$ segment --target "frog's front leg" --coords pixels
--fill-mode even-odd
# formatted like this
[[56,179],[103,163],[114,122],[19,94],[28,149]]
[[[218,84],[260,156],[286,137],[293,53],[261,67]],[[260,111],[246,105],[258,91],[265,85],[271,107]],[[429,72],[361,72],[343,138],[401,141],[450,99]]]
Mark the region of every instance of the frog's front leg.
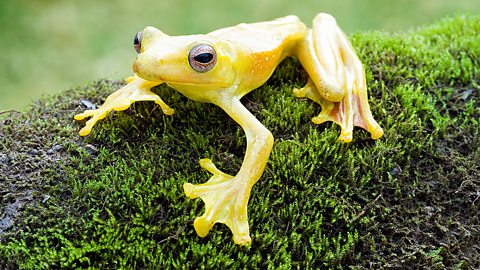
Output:
[[368,102],[367,91],[364,69],[353,48],[345,35],[337,25],[335,19],[330,15],[320,13],[313,19],[313,27],[298,47],[295,53],[306,70],[310,78],[306,86],[300,89],[295,89],[294,94],[298,97],[307,97],[320,104],[322,108],[322,112],[311,120],[317,124],[327,121],[332,121],[340,125],[342,129],[339,139],[348,142],[352,140],[353,126],[359,126],[369,131],[373,140],[383,136],[383,130],[373,118]]
[[184,191],[189,198],[195,198],[200,197],[204,202],[206,206],[206,212],[200,217],[196,218],[194,225],[197,234],[202,237],[206,236],[215,223],[224,223],[230,228],[233,234],[234,242],[241,245],[248,245],[251,241],[249,234],[249,229],[247,211],[247,205],[252,187],[260,178],[264,170],[273,145],[273,136],[241,103],[238,98],[227,98],[215,103],[228,113],[236,122],[240,124],[246,133],[247,141],[247,145],[246,154],[239,172],[234,176],[226,174],[217,169],[213,163],[208,159],[201,159],[200,165],[214,175],[205,184],[193,185],[189,183],[184,184]]
[[85,136],[89,134],[96,122],[102,119],[112,110],[119,111],[125,110],[129,108],[131,104],[137,101],[153,101],[159,105],[165,114],[170,115],[174,113],[174,110],[169,107],[161,98],[150,90],[154,86],[161,84],[160,82],[147,81],[135,75],[127,79],[127,83],[125,86],[108,96],[104,103],[100,108],[92,110],[88,110],[74,116],[74,120],[82,120],[88,117],[93,117],[87,121],[85,126],[79,132],[81,136]]

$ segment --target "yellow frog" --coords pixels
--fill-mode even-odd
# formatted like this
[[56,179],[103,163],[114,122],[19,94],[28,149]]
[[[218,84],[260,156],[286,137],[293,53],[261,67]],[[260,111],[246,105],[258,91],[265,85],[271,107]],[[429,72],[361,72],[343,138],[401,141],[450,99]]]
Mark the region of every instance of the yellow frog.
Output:
[[215,223],[224,223],[231,229],[235,244],[250,245],[247,205],[252,187],[261,177],[272,149],[273,135],[239,102],[243,96],[265,83],[279,63],[287,56],[296,56],[310,77],[306,87],[293,90],[295,96],[308,98],[321,105],[322,112],[311,120],[316,124],[331,120],[341,126],[340,141],[351,142],[353,126],[359,126],[369,131],[373,140],[383,136],[383,130],[372,117],[367,99],[366,84],[364,70],[350,43],[331,15],[321,13],[314,18],[311,30],[295,16],[288,16],[265,22],[239,25],[214,31],[205,35],[169,36],[154,27],[147,27],[135,36],[134,43],[138,56],[133,65],[135,75],[129,78],[126,85],[109,96],[100,108],[75,115],[76,120],[92,117],[80,131],[81,136],[88,135],[95,123],[112,110],[119,111],[127,109],[134,101],[153,101],[159,105],[165,114],[170,115],[175,112],[149,89],[164,82],[192,100],[212,103],[220,107],[245,130],[247,141],[246,153],[240,171],[234,176],[222,172],[208,159],[200,160],[200,166],[214,175],[206,183],[197,185],[185,183],[183,187],[186,195],[190,198],[200,197],[206,205],[205,213],[194,220],[194,228],[199,236],[205,237]]

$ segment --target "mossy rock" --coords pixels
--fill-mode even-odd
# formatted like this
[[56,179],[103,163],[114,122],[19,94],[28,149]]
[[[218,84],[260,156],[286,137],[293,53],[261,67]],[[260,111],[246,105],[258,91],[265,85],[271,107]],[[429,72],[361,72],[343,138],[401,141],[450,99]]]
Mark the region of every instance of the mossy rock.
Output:
[[249,248],[234,245],[229,228],[218,223],[205,239],[197,236],[192,225],[194,218],[203,213],[203,202],[185,198],[182,188],[184,182],[204,183],[210,175],[197,164],[199,159],[209,157],[224,171],[234,173],[240,168],[246,145],[245,137],[240,127],[216,106],[191,101],[165,86],[155,90],[177,113],[168,117],[152,102],[138,102],[127,111],[111,114],[97,125],[89,138],[77,136],[82,125],[71,118],[85,109],[81,99],[100,105],[107,95],[121,86],[119,82],[101,81],[35,102],[27,113],[5,112],[0,115],[0,268],[43,269],[73,268],[114,269],[214,268],[291,269],[317,268],[374,269],[480,269],[480,124],[480,15],[460,15],[412,32],[391,34],[379,32],[360,33],[350,37],[366,68],[372,113],[385,131],[385,136],[374,142],[364,130],[355,130],[353,143],[338,143],[339,127],[331,123],[316,126],[309,120],[321,110],[313,101],[295,99],[291,90],[306,83],[306,75],[294,58],[285,60],[266,84],[241,100],[275,136],[275,145],[265,173],[253,189],[249,207],[249,221],[253,242]]

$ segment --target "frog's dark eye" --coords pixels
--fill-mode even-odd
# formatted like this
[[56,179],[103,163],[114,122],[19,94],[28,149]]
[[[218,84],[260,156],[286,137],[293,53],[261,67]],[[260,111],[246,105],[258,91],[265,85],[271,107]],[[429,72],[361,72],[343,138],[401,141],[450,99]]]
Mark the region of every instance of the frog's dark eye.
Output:
[[141,47],[142,35],[142,31],[141,31],[137,33],[134,38],[134,47],[137,53],[140,53]]
[[217,59],[217,55],[215,50],[212,46],[203,44],[193,47],[190,51],[188,60],[190,65],[195,71],[200,72],[206,72],[210,70],[215,66]]

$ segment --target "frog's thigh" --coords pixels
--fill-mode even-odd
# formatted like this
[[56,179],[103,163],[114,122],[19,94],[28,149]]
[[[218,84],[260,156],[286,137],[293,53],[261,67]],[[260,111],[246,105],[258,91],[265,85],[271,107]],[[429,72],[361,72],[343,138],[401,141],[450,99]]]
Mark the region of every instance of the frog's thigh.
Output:
[[330,101],[337,102],[341,101],[345,94],[343,87],[344,82],[343,71],[343,58],[342,51],[339,46],[339,39],[344,38],[339,32],[341,31],[336,24],[335,19],[329,15],[323,14],[318,14],[313,21],[313,28],[309,30],[304,39],[300,42],[295,54],[299,59],[302,65],[305,69],[316,86],[321,96]]

